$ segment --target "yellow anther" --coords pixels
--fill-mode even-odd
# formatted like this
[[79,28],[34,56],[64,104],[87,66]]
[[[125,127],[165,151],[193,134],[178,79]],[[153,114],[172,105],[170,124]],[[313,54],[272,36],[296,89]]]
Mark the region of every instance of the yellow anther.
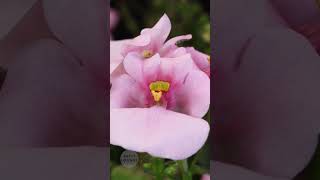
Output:
[[142,52],[142,56],[145,58],[149,58],[153,56],[153,52],[149,50],[145,50]]
[[162,96],[164,92],[168,92],[170,87],[170,83],[165,81],[157,81],[150,83],[149,88],[155,102],[159,102],[160,101]]
[[159,91],[163,91],[167,92],[168,91],[170,87],[170,83],[165,81],[157,81],[150,83],[149,87],[151,89],[149,90]]
[[154,101],[159,102],[161,99],[162,95],[162,91],[151,91],[151,93],[154,99]]
[[208,60],[210,64],[211,61],[211,57],[209,55]]

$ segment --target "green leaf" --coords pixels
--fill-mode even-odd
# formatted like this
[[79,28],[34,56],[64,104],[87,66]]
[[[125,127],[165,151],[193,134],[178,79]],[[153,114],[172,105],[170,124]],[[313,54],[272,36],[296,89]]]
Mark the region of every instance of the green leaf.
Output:
[[130,169],[120,166],[113,168],[111,172],[111,179],[114,180],[151,180],[152,178],[152,177],[144,173],[141,169],[135,168]]
[[174,164],[169,165],[165,168],[164,173],[166,176],[173,177],[178,173],[178,165],[175,161]]

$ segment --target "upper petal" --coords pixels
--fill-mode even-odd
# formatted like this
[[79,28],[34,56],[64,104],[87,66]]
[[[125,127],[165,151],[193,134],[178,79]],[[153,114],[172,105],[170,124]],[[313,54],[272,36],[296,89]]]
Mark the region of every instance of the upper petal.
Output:
[[147,47],[151,42],[151,36],[148,34],[144,34],[146,35],[140,35],[130,40],[125,43],[121,53],[124,57],[125,56],[132,51],[139,52],[141,52],[143,50],[152,50]]
[[163,53],[162,54],[163,57],[170,58],[176,58],[180,56],[186,55],[188,53],[186,49],[187,48],[182,47],[172,46],[167,52]]
[[210,75],[210,63],[209,58],[211,58],[207,55],[199,51],[192,47],[188,47],[190,48],[187,48],[187,52],[190,53],[193,60],[199,69],[206,73],[208,75]]
[[155,25],[154,27],[150,28],[146,28],[142,30],[140,35],[136,37],[127,43],[126,44],[124,49],[122,53],[125,57],[129,52],[133,51],[137,51],[139,52],[143,50],[149,50],[154,52],[154,53],[158,51],[161,47],[167,38],[171,30],[171,23],[167,15],[165,13]]
[[126,72],[127,73],[134,79],[139,82],[143,82],[144,81],[143,74],[143,63],[144,63],[142,58],[140,54],[136,53],[130,53],[124,58],[123,65]]
[[192,37],[192,35],[190,34],[186,35],[179,36],[172,38],[165,43],[161,49],[160,52],[163,55],[161,56],[165,56],[170,50],[175,49],[177,48],[176,44],[179,42],[186,40],[190,40]]
[[207,113],[209,108],[210,102],[210,80],[208,76],[206,74],[199,70],[192,70],[188,75],[185,81],[181,86],[177,87],[174,91],[174,101],[171,108],[179,112],[187,114],[192,116],[201,118],[202,117]]
[[161,59],[159,55],[160,54],[157,54],[153,56],[152,57],[145,60],[144,59],[144,63],[143,72],[145,81],[149,83],[149,82],[157,80],[157,79],[159,75],[160,69]]
[[161,67],[160,73],[160,77],[164,80],[168,80],[172,81],[170,82],[175,84],[180,83],[184,80],[188,73],[193,69],[195,65],[193,62],[190,54],[185,54],[185,55],[177,57],[178,58],[162,58],[161,60],[161,64],[160,69]]
[[170,33],[171,29],[171,23],[169,17],[165,14],[164,14],[151,30],[152,34],[152,37],[156,44],[158,44],[158,47],[163,44],[168,37]]
[[111,144],[121,146],[127,149],[139,152],[146,152],[156,157],[166,158],[176,160],[186,159],[196,153],[204,144],[208,136],[209,130],[209,125],[206,121],[182,114],[167,110],[161,107],[156,106],[151,108],[137,108],[115,109],[110,109],[110,140]]

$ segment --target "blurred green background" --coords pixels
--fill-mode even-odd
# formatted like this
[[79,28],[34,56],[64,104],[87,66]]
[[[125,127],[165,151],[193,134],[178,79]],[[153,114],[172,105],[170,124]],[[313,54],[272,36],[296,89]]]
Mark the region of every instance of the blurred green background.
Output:
[[[193,38],[189,41],[183,42],[182,46],[192,46],[205,53],[210,54],[210,1],[208,0],[201,1],[197,0],[141,0],[137,1],[123,0],[111,0],[111,7],[119,14],[119,21],[117,25],[112,31],[113,39],[118,40],[136,37],[143,28],[152,27],[161,17],[165,13],[170,17],[172,28],[169,38],[179,35],[192,34]],[[154,178],[149,175],[146,165],[155,159],[144,153],[139,153],[139,164],[133,169],[123,167],[120,162],[120,157],[124,149],[115,146],[111,146],[111,180],[150,180]],[[200,179],[202,174],[208,172],[210,168],[209,146],[207,143],[199,152],[198,154],[188,159],[188,163],[191,169],[193,178],[194,180]],[[174,161],[165,160],[164,164],[171,164],[170,167],[175,167]],[[163,170],[163,174],[175,174],[168,168]],[[173,176],[171,178],[167,175],[165,179],[179,180],[180,176]],[[205,119],[209,120],[211,118],[207,115]]]

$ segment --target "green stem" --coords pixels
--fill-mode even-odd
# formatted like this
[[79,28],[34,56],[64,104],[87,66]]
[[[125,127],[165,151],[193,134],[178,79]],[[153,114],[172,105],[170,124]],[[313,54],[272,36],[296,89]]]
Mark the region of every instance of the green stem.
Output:
[[187,160],[180,160],[182,161],[178,161],[178,164],[181,172],[182,178],[182,180],[192,180],[192,177],[190,173],[189,172],[188,168],[188,164]]
[[164,160],[159,158],[154,158],[152,161],[152,166],[154,175],[156,180],[163,180],[164,176],[163,178],[164,162]]
[[196,165],[197,162],[199,158],[200,155],[201,149],[200,152],[197,153],[194,157],[192,161],[190,166],[191,168],[195,165]]
[[162,175],[156,175],[155,178],[155,180],[163,180],[163,179]]

